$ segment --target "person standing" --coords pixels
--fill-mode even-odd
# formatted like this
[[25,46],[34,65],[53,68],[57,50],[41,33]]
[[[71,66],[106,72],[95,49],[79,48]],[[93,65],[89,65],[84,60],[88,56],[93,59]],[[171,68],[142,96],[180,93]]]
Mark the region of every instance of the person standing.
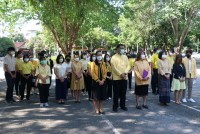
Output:
[[166,55],[167,54],[163,51],[159,52],[159,56],[158,54],[159,59],[157,63],[158,63],[158,77],[159,81],[158,85],[159,93],[159,101],[161,104],[166,106],[168,102],[169,104],[170,102],[170,81],[171,67]]
[[[72,67],[71,56],[70,55],[66,55],[65,59],[65,63],[64,61],[63,65],[66,69],[67,75],[67,85],[66,96],[68,99],[68,91],[70,90],[71,82],[72,71]],[[71,89],[71,94],[73,98],[74,96],[72,90]]]
[[88,72],[88,84],[87,82],[88,86],[87,84],[88,88],[88,100],[91,101],[92,101],[93,98],[92,93],[93,84],[92,77],[91,67],[92,63],[96,61],[96,54],[91,54],[90,61],[90,63],[89,61],[87,66]]
[[67,83],[67,73],[66,66],[63,66],[64,60],[64,58],[61,54],[57,56],[56,61],[57,64],[54,67],[54,72],[56,76],[56,85],[55,89],[56,99],[57,100],[59,104],[64,104],[66,99]]
[[[83,94],[85,95],[85,94],[88,90],[88,72],[87,67],[88,63],[87,58],[87,53],[83,52],[81,56],[81,58],[80,62],[82,63],[83,69],[83,73],[84,79],[85,89],[82,90]],[[86,92],[85,90],[86,88]]]
[[134,59],[132,58],[131,57],[130,53],[127,53],[128,61],[129,59],[130,68],[131,68],[128,73],[129,89],[130,91],[132,88],[132,73],[134,66]]
[[81,62],[80,61],[79,56],[78,54],[74,54],[74,62],[72,64],[72,74],[71,87],[71,91],[72,89],[74,93],[73,93],[75,97],[75,103],[80,103],[80,98],[81,90],[85,88],[83,74],[83,67]]
[[182,91],[185,90],[186,87],[185,82],[186,72],[184,64],[182,62],[182,55],[180,54],[176,56],[175,63],[173,65],[173,71],[172,71],[174,76],[173,77],[172,86],[171,90],[176,92],[174,92],[175,98],[175,103],[177,104],[181,104]]
[[148,109],[147,102],[148,91],[148,87],[150,82],[151,70],[151,68],[148,62],[145,58],[145,56],[144,52],[138,52],[134,66],[135,78],[135,87],[136,103],[136,107],[137,109],[141,109],[141,107],[139,103],[139,97],[143,97],[143,103],[142,107]]
[[125,46],[122,44],[118,44],[116,48],[117,52],[116,54],[112,56],[111,61],[112,72],[113,78],[113,111],[116,112],[118,111],[118,101],[120,97],[120,106],[122,110],[126,111],[128,110],[125,103],[126,98],[127,84],[127,78],[128,80],[127,73],[128,73],[130,69],[130,65],[128,59],[126,55],[124,55],[125,51]]
[[40,61],[40,65],[36,68],[36,75],[38,79],[38,83],[35,84],[38,84],[39,93],[40,99],[40,107],[47,107],[49,106],[48,102],[49,92],[50,79],[51,73],[50,68],[47,64],[46,58],[42,56],[40,56],[39,61]]
[[[183,60],[183,63],[186,69],[186,81],[185,79],[186,84],[186,88],[188,92],[188,101],[192,102],[196,102],[195,101],[192,97],[192,96],[193,80],[197,78],[197,70],[196,61],[195,59],[191,57],[192,53],[192,50],[187,50],[186,52],[186,56]],[[184,89],[182,99],[183,102],[187,102],[186,97],[186,92]]]
[[31,62],[29,62],[29,57],[28,55],[24,55],[23,57],[23,61],[19,67],[19,68],[21,75],[21,83],[20,88],[21,86],[20,95],[20,100],[21,102],[24,98],[24,92],[26,87],[27,87],[26,94],[26,100],[30,100],[30,94],[32,82],[32,74],[34,70],[33,66]]
[[154,53],[151,58],[151,62],[152,72],[152,78],[151,80],[152,92],[155,96],[156,95],[159,93],[158,86],[158,63],[157,65],[158,59],[159,61],[158,55],[161,50],[159,47],[158,49],[154,49]]
[[6,98],[5,98],[7,103],[14,102],[16,102],[13,97],[13,90],[15,82],[16,74],[16,60],[14,56],[15,54],[15,48],[13,47],[9,47],[7,50],[7,55],[4,57],[3,66],[5,73],[5,77],[7,85]]
[[20,97],[20,90],[19,92],[20,88],[19,85],[20,87],[20,82],[21,76],[19,68],[22,62],[22,58],[21,60],[22,56],[22,51],[18,51],[16,54],[15,59],[16,57],[16,72],[15,87],[16,95],[17,95],[19,99]]
[[107,94],[107,100],[111,100],[112,96],[112,91],[113,87],[112,80],[112,69],[111,65],[110,60],[111,59],[109,54],[106,54],[104,58],[104,61],[106,65],[107,74],[106,79]]
[[106,99],[107,97],[106,83],[105,85],[106,80],[107,72],[105,63],[102,60],[102,55],[101,51],[97,51],[96,54],[97,57],[95,62],[92,63],[91,68],[92,78],[94,82],[94,87],[93,91],[94,99],[93,101],[96,113],[97,114],[104,114],[102,107],[102,101]]

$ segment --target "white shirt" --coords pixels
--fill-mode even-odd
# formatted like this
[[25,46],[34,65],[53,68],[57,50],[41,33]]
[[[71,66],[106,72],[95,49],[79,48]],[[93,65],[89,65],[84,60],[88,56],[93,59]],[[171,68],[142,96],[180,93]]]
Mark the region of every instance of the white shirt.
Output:
[[72,66],[71,62],[67,63],[65,61],[62,65],[65,67],[67,72],[72,72]]
[[[64,64],[65,63],[61,64],[57,64],[53,67],[56,69],[57,69],[57,74],[59,77],[63,77],[65,75],[66,71],[66,66],[62,64]],[[56,78],[57,79],[58,79],[57,75]]]
[[[8,53],[4,58],[3,64],[6,64],[8,67],[9,71],[15,71],[16,69],[16,61],[15,57],[12,56],[12,58]],[[4,67],[4,71],[7,71],[5,69]]]
[[188,66],[190,68],[188,68],[190,75],[192,72],[192,61],[193,60],[189,59]]

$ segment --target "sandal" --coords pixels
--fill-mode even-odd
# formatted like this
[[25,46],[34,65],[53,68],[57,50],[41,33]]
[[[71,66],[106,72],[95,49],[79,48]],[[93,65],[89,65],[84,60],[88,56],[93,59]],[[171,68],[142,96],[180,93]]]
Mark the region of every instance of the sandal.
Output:
[[136,106],[137,109],[141,110],[142,109],[141,106]]

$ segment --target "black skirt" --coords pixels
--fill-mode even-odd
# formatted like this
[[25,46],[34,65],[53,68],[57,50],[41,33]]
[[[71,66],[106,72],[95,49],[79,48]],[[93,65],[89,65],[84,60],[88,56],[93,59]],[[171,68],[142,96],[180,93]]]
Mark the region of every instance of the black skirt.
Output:
[[93,95],[94,99],[99,100],[106,100],[107,98],[107,94],[106,83],[103,84],[105,85],[98,85],[100,84],[94,81],[93,82]]
[[135,94],[139,96],[144,96],[148,95],[148,85],[135,85]]

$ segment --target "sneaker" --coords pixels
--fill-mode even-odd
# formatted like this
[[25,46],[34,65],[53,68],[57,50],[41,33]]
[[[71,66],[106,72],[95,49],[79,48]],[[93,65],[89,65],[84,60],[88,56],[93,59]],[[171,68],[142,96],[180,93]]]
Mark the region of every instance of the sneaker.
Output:
[[128,109],[129,108],[125,107],[120,108],[125,111],[128,111]]
[[191,98],[189,99],[187,100],[191,102],[197,102]]
[[183,100],[182,98],[182,102],[186,103],[187,101],[185,97]]
[[44,104],[42,103],[41,102],[40,107],[44,107]]
[[44,106],[47,107],[50,105],[48,103],[44,103]]

